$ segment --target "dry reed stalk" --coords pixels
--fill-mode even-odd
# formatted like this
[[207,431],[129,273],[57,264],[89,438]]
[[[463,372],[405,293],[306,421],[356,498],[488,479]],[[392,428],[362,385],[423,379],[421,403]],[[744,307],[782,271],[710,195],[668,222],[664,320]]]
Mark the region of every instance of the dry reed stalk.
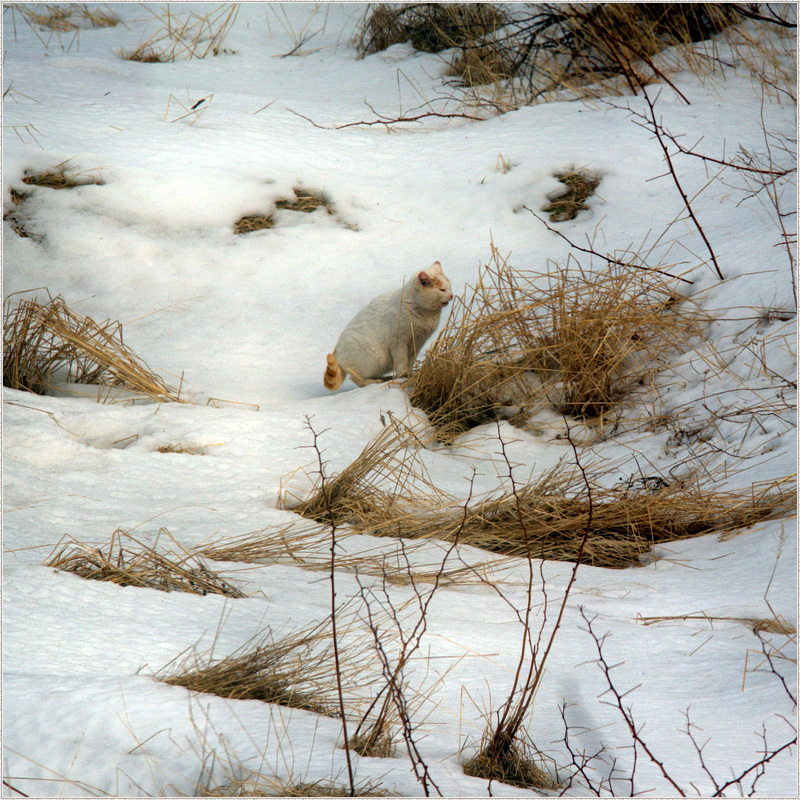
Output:
[[12,307],[9,297],[6,302],[4,318],[4,345],[3,384],[8,387],[45,395],[57,381],[110,386],[132,391],[160,401],[182,402],[178,392],[160,378],[123,343],[121,323],[108,320],[101,324],[80,315],[68,308],[62,297],[58,296],[43,304],[35,300],[24,300]]
[[[195,652],[173,667],[169,665],[155,677],[162,682],[183,687],[191,691],[212,694],[231,699],[251,699],[305,710],[331,717],[339,717],[338,696],[334,690],[336,674],[330,618],[322,622],[276,638],[269,629],[224,658],[201,657]],[[346,655],[339,661],[348,706],[356,706],[363,701],[362,693],[369,691],[369,682],[361,679],[371,665],[371,655],[368,648],[358,639],[352,639],[347,646]]]
[[685,349],[691,339],[701,335],[703,319],[695,309],[690,312],[667,278],[659,273],[613,261],[606,271],[595,276],[582,270],[557,269],[546,274],[513,270],[493,247],[492,256],[467,300],[457,300],[447,321],[409,381],[411,404],[426,411],[440,441],[449,442],[470,428],[503,416],[523,425],[533,411],[550,404],[563,413],[603,424],[631,392],[648,381],[668,363],[668,356]]
[[159,538],[163,535],[169,537],[180,552],[157,552],[158,538],[152,547],[145,545],[123,530],[116,530],[107,545],[95,547],[72,540],[60,544],[43,565],[75,574],[86,579],[111,582],[121,586],[131,586],[156,589],[164,592],[176,591],[202,595],[215,594],[236,598],[245,597],[243,593],[211,570],[194,554],[183,551],[165,529],[160,529]]
[[182,16],[175,16],[167,5],[159,12],[147,8],[161,25],[154,34],[132,51],[121,52],[120,56],[127,60],[152,63],[165,63],[188,59],[201,59],[227,52],[222,47],[222,43],[235,23],[239,8],[239,3],[220,4],[203,16],[192,12]]

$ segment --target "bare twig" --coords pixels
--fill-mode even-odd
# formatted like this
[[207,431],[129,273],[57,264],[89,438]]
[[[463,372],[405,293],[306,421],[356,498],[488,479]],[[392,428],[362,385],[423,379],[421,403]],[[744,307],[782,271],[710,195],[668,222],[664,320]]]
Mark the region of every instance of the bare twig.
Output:
[[658,767],[662,775],[681,797],[685,797],[686,793],[674,780],[667,771],[662,761],[658,759],[640,735],[640,731],[635,724],[630,707],[626,707],[623,703],[624,698],[638,687],[629,690],[621,694],[611,678],[611,671],[620,664],[609,665],[603,652],[603,646],[606,636],[598,637],[592,626],[592,621],[587,616],[584,608],[580,605],[579,610],[595,643],[598,653],[598,664],[605,677],[608,687],[608,691],[614,699],[608,703],[618,708],[628,728],[634,743],[634,759],[636,755],[636,746],[641,747],[652,763]]
[[428,118],[451,119],[464,119],[476,121],[483,121],[482,117],[461,113],[425,112],[417,115],[392,117],[375,112],[379,119],[372,120],[364,120],[336,125],[321,125],[303,114],[287,108],[286,110],[304,119],[317,128],[329,130],[338,130],[353,127],[368,127],[378,125],[385,125],[387,129],[396,124],[414,122],[420,122],[424,119]]
[[317,457],[320,480],[320,492],[324,500],[330,522],[330,591],[332,644],[336,671],[337,692],[343,732],[345,756],[348,774],[349,787],[351,796],[355,796],[356,791],[350,749],[342,683],[342,678],[337,631],[337,616],[335,575],[337,542],[336,537],[337,526],[327,489],[325,467],[319,442],[320,434],[314,429],[310,417],[306,416],[306,425],[313,437],[313,448]]
[[654,133],[663,153],[671,177],[690,217],[707,248],[711,261],[720,280],[724,280],[724,276],[720,268],[713,249],[702,226],[696,216],[686,193],[677,174],[668,148],[664,140],[663,128],[656,117],[655,104],[659,96],[657,95],[655,100],[651,99],[648,93],[643,90],[642,95],[647,105],[649,113],[649,129]]

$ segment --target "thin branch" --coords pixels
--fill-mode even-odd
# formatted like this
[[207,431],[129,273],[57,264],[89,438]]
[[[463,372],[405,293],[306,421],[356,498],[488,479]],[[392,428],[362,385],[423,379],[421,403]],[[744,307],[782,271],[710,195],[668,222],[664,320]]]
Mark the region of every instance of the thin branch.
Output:
[[670,174],[688,213],[705,244],[716,272],[721,281],[725,279],[718,264],[714,251],[704,231],[691,206],[690,201],[683,188],[675,170],[668,148],[664,141],[663,128],[658,122],[655,111],[655,103],[649,96],[647,92],[643,90],[642,94],[649,109],[651,129],[655,135],[664,155]]
[[412,122],[419,122],[426,118],[452,119],[456,118],[477,121],[485,121],[482,117],[461,113],[427,112],[412,116],[401,116],[394,118],[384,115],[378,114],[379,119],[371,120],[365,120],[337,125],[320,125],[305,115],[288,108],[286,110],[307,121],[317,128],[327,130],[339,130],[352,127],[366,127],[378,125],[390,126],[396,124]]

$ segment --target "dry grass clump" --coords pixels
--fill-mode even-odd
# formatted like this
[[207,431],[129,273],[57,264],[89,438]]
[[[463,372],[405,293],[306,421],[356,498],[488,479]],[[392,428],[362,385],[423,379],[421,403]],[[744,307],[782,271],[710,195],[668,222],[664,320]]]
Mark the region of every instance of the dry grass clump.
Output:
[[[74,188],[80,186],[102,183],[100,177],[88,171],[68,170],[66,166],[67,162],[63,162],[51,170],[45,170],[37,173],[32,170],[26,170],[22,182],[33,187],[43,187],[57,190]],[[4,219],[8,220],[12,229],[20,236],[24,238],[30,238],[38,242],[44,241],[44,237],[30,230],[27,226],[29,219],[24,207],[26,202],[32,196],[31,192],[19,191],[11,186],[10,195],[13,208],[4,214]]]
[[126,60],[148,63],[167,63],[179,60],[199,59],[231,52],[222,48],[223,42],[235,23],[239,8],[239,3],[229,3],[216,6],[204,15],[193,12],[183,15],[175,15],[167,5],[157,10],[146,5],[144,6],[158,22],[159,26],[154,34],[131,51],[123,51],[118,54]]
[[111,582],[121,586],[132,586],[168,592],[175,591],[202,595],[215,594],[235,598],[245,597],[243,593],[211,570],[195,555],[182,550],[164,528],[160,530],[159,538],[163,535],[170,538],[177,551],[158,552],[158,538],[153,546],[146,545],[122,530],[115,531],[108,544],[98,547],[93,547],[84,543],[70,541],[59,545],[43,565],[71,573],[86,579]]
[[[609,488],[603,482],[604,473],[591,478],[591,496],[581,473],[568,465],[559,465],[534,483],[515,486],[500,494],[474,500],[465,507],[447,501],[441,496],[410,495],[398,508],[394,487],[383,488],[372,476],[386,474],[386,464],[402,462],[401,450],[381,450],[380,441],[371,443],[356,461],[339,474],[347,477],[340,483],[350,491],[353,486],[371,486],[368,503],[359,492],[351,500],[344,491],[341,517],[358,532],[409,539],[433,539],[469,545],[507,556],[573,561],[578,557],[588,527],[589,533],[583,551],[583,563],[610,568],[622,568],[641,564],[641,558],[657,544],[714,533],[725,533],[743,529],[765,519],[791,514],[795,498],[794,477],[786,477],[768,484],[756,484],[747,492],[721,492],[704,489],[693,476],[666,479],[661,476],[634,476],[625,484]],[[326,511],[319,492],[312,498],[317,512],[324,518]],[[402,478],[405,486],[426,484],[414,480],[412,467]],[[207,549],[203,551],[205,557],[214,557]],[[339,475],[329,481],[335,486]]]
[[85,27],[99,28],[112,27],[120,23],[119,17],[111,11],[108,6],[91,8],[87,5],[74,3],[64,4],[40,4],[15,3],[10,5],[13,11],[20,13],[24,20],[32,27],[60,33],[76,30]]
[[549,203],[544,206],[542,210],[550,214],[550,221],[559,222],[574,219],[580,211],[586,208],[585,202],[595,191],[600,182],[600,177],[586,170],[568,170],[554,176],[566,187],[564,191],[551,199]]
[[558,790],[559,785],[540,764],[544,761],[534,745],[523,736],[518,735],[516,739],[498,741],[492,730],[488,729],[484,735],[484,740],[480,750],[463,764],[463,770],[466,775],[490,781],[497,781],[513,786],[550,791]]
[[29,220],[23,210],[24,203],[31,195],[28,193],[18,191],[12,187],[10,190],[10,196],[13,207],[4,213],[3,219],[8,220],[11,228],[16,234],[23,238],[31,238],[35,241],[43,242],[43,237],[30,230],[27,226]]
[[233,230],[235,234],[244,234],[259,230],[270,229],[275,225],[272,214],[250,214],[242,216],[235,224]]
[[287,493],[281,498],[281,506],[305,517],[324,524],[351,525],[360,528],[364,519],[394,521],[405,515],[415,515],[425,504],[425,497],[441,505],[443,495],[433,484],[428,476],[420,456],[423,443],[411,428],[390,415],[385,427],[365,447],[357,458],[336,476],[324,480],[309,498],[299,502]]
[[251,773],[246,776],[212,788],[198,788],[197,796],[202,797],[360,797],[375,797],[386,796],[386,792],[380,789],[377,784],[369,783],[356,784],[353,793],[348,786],[323,780],[309,781],[284,780],[255,773]]
[[322,206],[329,214],[333,213],[331,202],[321,193],[313,190],[308,190],[300,188],[293,188],[295,199],[279,199],[275,204],[275,208],[306,213],[311,213]]
[[640,564],[640,558],[658,544],[714,533],[723,533],[744,529],[766,519],[792,514],[795,496],[794,475],[766,484],[754,484],[749,492],[721,492],[706,490],[694,478],[667,481],[661,478],[634,480],[625,488],[606,488],[594,480],[590,499],[581,475],[559,466],[542,477],[539,481],[472,504],[466,509],[446,509],[436,518],[419,519],[413,524],[377,525],[374,533],[407,537],[429,537],[466,544],[507,555],[567,561],[576,560],[588,526],[589,532],[583,553],[583,563],[610,568],[623,568]]
[[[195,652],[173,668],[168,667],[155,677],[162,682],[183,687],[191,691],[212,694],[227,698],[256,700],[305,710],[331,717],[340,716],[336,684],[336,664],[330,620],[298,630],[276,639],[271,631],[248,642],[236,651],[221,659],[214,659],[212,655],[202,658]],[[360,677],[370,664],[370,656],[359,642],[352,642],[344,649],[340,641],[340,666],[347,702],[354,703],[360,701],[358,694],[363,688]]]
[[23,183],[28,185],[49,188],[57,190],[102,183],[100,178],[88,172],[66,170],[65,162],[54,169],[39,172],[27,171],[22,179]]
[[178,391],[168,385],[159,377],[123,343],[121,323],[114,321],[96,322],[69,309],[61,296],[40,304],[36,299],[20,301],[17,305],[11,305],[11,297],[5,301],[4,320],[3,384],[8,387],[45,395],[57,383],[74,383],[106,386],[135,392],[155,400],[181,402]]
[[506,16],[501,8],[491,3],[417,3],[399,4],[379,3],[371,6],[357,31],[353,43],[360,58],[384,50],[392,45],[408,42],[417,50],[428,52],[438,52],[452,47],[456,47],[491,34],[505,23]]
[[511,270],[495,250],[468,299],[457,298],[447,322],[415,371],[408,385],[411,404],[426,411],[440,441],[451,441],[466,430],[502,416],[524,425],[532,413],[546,404],[571,416],[603,424],[632,391],[645,383],[694,337],[701,335],[703,320],[695,310],[687,311],[680,295],[662,274],[617,262],[600,274],[557,268],[546,274]]
[[[297,187],[293,189],[294,198],[280,198],[275,203],[275,209],[306,213],[311,213],[322,206],[331,215],[335,213],[332,202],[320,192],[315,190],[308,190]],[[275,223],[273,211],[265,214],[254,213],[243,216],[234,225],[234,234],[242,234],[274,227]]]

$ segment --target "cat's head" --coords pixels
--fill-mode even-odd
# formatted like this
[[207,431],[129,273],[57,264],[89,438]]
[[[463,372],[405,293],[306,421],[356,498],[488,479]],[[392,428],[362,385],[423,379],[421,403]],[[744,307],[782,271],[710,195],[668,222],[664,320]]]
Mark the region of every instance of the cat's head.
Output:
[[421,270],[417,276],[418,281],[426,300],[426,305],[433,308],[440,308],[449,304],[453,297],[453,294],[450,282],[443,272],[440,262],[436,261],[433,265],[425,270]]

